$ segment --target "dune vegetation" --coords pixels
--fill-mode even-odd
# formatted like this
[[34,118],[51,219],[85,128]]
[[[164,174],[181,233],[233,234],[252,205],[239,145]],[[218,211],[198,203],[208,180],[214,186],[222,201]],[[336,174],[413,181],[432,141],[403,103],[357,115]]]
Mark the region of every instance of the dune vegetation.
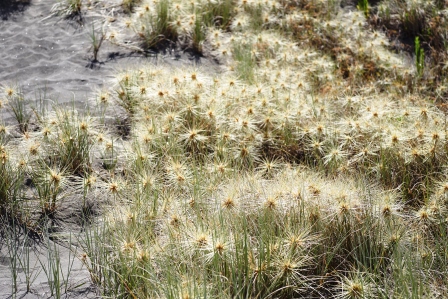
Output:
[[3,85],[2,109],[12,114],[17,122],[0,125],[0,209],[5,225],[3,237],[11,226],[39,237],[63,224],[68,211],[82,229],[78,242],[83,253],[80,257],[100,295],[111,298],[446,298],[448,273],[448,161],[446,98],[448,85],[446,79],[448,13],[444,1],[411,0],[353,1],[331,0],[166,0],[142,1],[124,0],[122,18],[111,23],[104,41],[133,48],[142,53],[175,45],[218,61],[223,70],[216,74],[199,66],[176,69],[150,64],[118,73],[111,87],[91,96],[88,110],[34,104],[24,99],[19,86]]

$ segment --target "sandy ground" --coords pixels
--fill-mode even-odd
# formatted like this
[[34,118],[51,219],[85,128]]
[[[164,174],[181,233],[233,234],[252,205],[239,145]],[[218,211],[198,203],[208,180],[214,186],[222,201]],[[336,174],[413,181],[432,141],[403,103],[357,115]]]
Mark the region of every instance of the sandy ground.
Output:
[[60,16],[47,17],[51,14],[51,8],[58,1],[46,0],[1,0],[0,6],[5,5],[2,1],[30,1],[29,5],[11,5],[12,11],[4,12],[0,11],[0,84],[8,84],[19,85],[23,90],[29,99],[44,97],[62,103],[68,102],[85,103],[92,90],[97,90],[108,84],[118,70],[147,62],[160,63],[174,67],[198,63],[208,68],[212,64],[206,59],[198,59],[182,52],[146,56],[132,52],[128,49],[116,46],[108,42],[104,42],[100,50],[98,59],[100,63],[91,63],[92,56],[90,37],[94,24],[97,29],[105,18],[117,18],[124,17],[119,6],[120,0],[99,1],[90,3],[90,10],[85,9],[82,25],[76,20],[67,20]]
[[[92,63],[92,54],[89,34],[94,23],[100,22],[106,17],[118,17],[123,16],[120,11],[119,0],[89,2],[90,10],[85,9],[82,24],[76,20],[68,20],[56,15],[51,16],[51,8],[57,2],[50,0],[0,0],[0,86],[19,86],[29,101],[42,100],[61,103],[73,103],[79,107],[85,107],[88,99],[93,91],[108,87],[115,73],[122,69],[146,63],[161,63],[169,67],[178,67],[184,65],[194,65],[207,69],[217,69],[217,65],[209,60],[179,51],[175,51],[168,54],[146,55],[134,53],[128,49],[116,46],[106,42],[101,47],[99,55],[99,63]],[[51,298],[49,273],[45,273],[44,268],[48,268],[49,261],[55,261],[48,248],[57,248],[61,262],[60,275],[68,279],[67,291],[62,298],[96,298],[95,288],[91,284],[88,273],[76,255],[81,253],[75,244],[59,243],[50,242],[30,248],[29,267],[19,263],[15,266],[8,251],[12,248],[6,244],[0,244],[0,298],[12,298],[12,267],[18,268],[18,291],[17,298]],[[0,116],[0,122],[8,123],[13,122],[12,116],[4,112]],[[26,274],[32,278],[31,292],[26,291]],[[23,244],[17,244],[19,252],[25,250]]]
[[[29,258],[21,258],[14,261],[9,253],[10,247],[4,244],[0,256],[0,298],[52,298],[52,291],[51,285],[54,281],[53,276],[58,266],[59,278],[62,284],[60,290],[62,294],[61,298],[99,298],[95,288],[91,283],[89,274],[79,259],[79,253],[75,246],[67,247],[67,244],[50,241],[44,245],[24,246],[24,242],[18,242],[16,250],[25,255],[25,251],[29,250]],[[13,282],[11,269],[15,268],[17,272],[17,293],[13,294]],[[27,282],[31,287],[29,293],[27,290]],[[56,297],[55,289],[53,287],[53,296]],[[59,260],[60,264],[56,264]]]

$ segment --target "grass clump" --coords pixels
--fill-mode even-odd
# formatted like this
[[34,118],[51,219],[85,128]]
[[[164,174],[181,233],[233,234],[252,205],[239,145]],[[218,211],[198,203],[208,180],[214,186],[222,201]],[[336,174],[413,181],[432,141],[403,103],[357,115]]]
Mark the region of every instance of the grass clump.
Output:
[[199,10],[203,16],[204,24],[209,27],[217,27],[223,29],[229,28],[233,16],[234,16],[235,1],[231,0],[221,0],[214,2],[210,1],[206,1],[200,5]]
[[70,18],[81,17],[82,9],[82,0],[62,0],[52,6],[51,10],[52,14],[64,15],[66,18]]
[[91,50],[93,53],[92,62],[98,62],[98,55],[101,47],[106,37],[104,30],[102,28],[100,32],[95,31],[95,27],[93,25],[92,30],[90,36],[92,47],[91,45]]
[[253,82],[256,63],[255,58],[253,54],[252,47],[251,45],[243,42],[239,43],[235,43],[233,46],[232,53],[236,63],[236,72],[241,80],[249,82]]
[[19,131],[22,133],[28,132],[30,122],[33,115],[33,111],[29,106],[30,102],[24,96],[20,88],[18,87],[12,86],[10,87],[5,87],[4,92],[6,96],[6,101],[19,127]]
[[195,23],[192,35],[192,50],[198,53],[202,53],[203,49],[203,44],[205,40],[205,29],[203,26],[203,22],[200,16],[196,15],[195,19]]
[[56,122],[54,128],[54,130],[48,140],[44,140],[47,146],[53,146],[48,148],[48,159],[46,163],[51,167],[57,165],[60,169],[65,169],[71,173],[82,175],[87,174],[91,172],[91,151],[93,144],[92,131],[93,129],[91,124],[88,119],[81,119],[76,117],[73,112],[59,111],[56,117]]
[[2,219],[22,218],[21,212],[19,208],[22,200],[23,200],[23,182],[26,174],[23,165],[15,165],[10,159],[9,151],[6,149],[4,143],[0,147],[0,210]]
[[123,10],[127,13],[131,13],[133,12],[135,7],[142,1],[138,0],[123,0],[121,6],[122,4]]
[[170,3],[170,0],[162,0],[155,2],[154,6],[144,5],[144,10],[139,17],[138,24],[135,29],[140,37],[143,41],[143,49],[149,49],[155,47],[160,43],[164,41],[173,42],[177,39],[177,32],[175,28],[172,24],[173,20]]
[[363,12],[366,16],[366,18],[369,14],[369,5],[368,0],[359,0],[357,6],[357,8]]

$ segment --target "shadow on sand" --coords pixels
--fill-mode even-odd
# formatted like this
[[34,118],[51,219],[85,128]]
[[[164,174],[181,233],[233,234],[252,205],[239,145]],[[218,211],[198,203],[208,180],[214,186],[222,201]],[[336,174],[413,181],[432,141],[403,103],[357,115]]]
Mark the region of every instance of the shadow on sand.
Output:
[[19,12],[23,12],[26,8],[30,4],[31,0],[0,0],[0,19],[2,20],[6,20],[12,15],[15,13]]

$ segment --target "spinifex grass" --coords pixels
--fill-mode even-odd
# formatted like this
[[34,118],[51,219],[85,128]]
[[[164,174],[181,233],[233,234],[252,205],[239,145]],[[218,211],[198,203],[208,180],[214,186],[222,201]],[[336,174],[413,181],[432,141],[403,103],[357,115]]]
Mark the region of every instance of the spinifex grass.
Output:
[[221,1],[211,2],[211,1],[203,4],[200,8],[201,15],[203,15],[203,20],[204,25],[209,26],[209,27],[214,26],[225,29],[229,26],[232,18],[234,14],[235,5],[235,1],[231,0],[219,0]]
[[52,140],[53,144],[49,144],[48,152],[49,156],[46,162],[50,167],[57,167],[74,174],[85,174],[91,172],[91,150],[93,146],[93,139],[91,133],[92,128],[90,126],[91,124],[87,121],[77,119],[73,111],[60,111],[58,117],[58,122],[55,135]]
[[205,40],[205,32],[204,23],[201,15],[197,14],[195,18],[195,23],[192,35],[192,42],[193,50],[199,53],[202,53],[203,48],[203,44]]
[[177,33],[175,29],[172,25],[172,18],[171,13],[170,0],[161,0],[156,2],[155,6],[156,6],[153,12],[147,11],[141,18],[141,24],[138,29],[138,34],[143,41],[143,48],[148,49],[155,47],[163,41],[175,41],[177,37]]
[[236,72],[241,80],[251,83],[254,81],[255,76],[254,72],[256,71],[256,63],[255,58],[252,51],[252,45],[248,43],[243,42],[234,44],[232,49],[232,53],[236,62]]
[[97,30],[96,32],[94,25],[92,27],[92,31],[90,34],[90,40],[92,45],[91,48],[93,55],[92,62],[98,62],[98,54],[103,42],[104,42],[106,36],[105,34],[104,27],[98,32]]
[[28,127],[30,123],[33,113],[29,106],[29,101],[25,99],[24,95],[22,94],[21,90],[18,90],[12,94],[8,98],[8,102],[13,115],[17,122],[18,123],[20,132],[24,133],[28,131]]
[[[194,38],[198,49],[203,41],[212,56],[223,65],[223,72],[215,75],[200,67],[175,69],[158,66],[142,66],[119,75],[110,94],[109,109],[100,109],[101,126],[93,116],[80,117],[73,111],[38,118],[41,128],[15,139],[3,128],[5,138],[11,141],[4,149],[20,145],[24,150],[10,152],[13,167],[24,157],[32,167],[34,190],[42,188],[42,203],[49,202],[46,216],[61,207],[66,194],[78,195],[84,210],[92,202],[101,203],[104,213],[98,219],[84,218],[83,261],[104,296],[123,298],[293,298],[302,297],[335,298],[446,297],[447,290],[440,282],[447,279],[445,240],[448,192],[446,114],[427,97],[424,81],[435,71],[425,66],[425,76],[420,77],[414,63],[390,48],[386,33],[371,28],[376,10],[373,3],[367,19],[364,11],[341,9],[339,1],[213,1],[152,1],[143,1],[122,28],[132,28],[151,48],[167,38],[173,41],[179,36]],[[118,119],[118,130],[109,135],[105,119]],[[125,110],[126,118],[116,114],[115,103]],[[434,18],[431,22],[435,30],[443,20]],[[436,88],[439,96],[446,93],[446,85]],[[415,17],[427,20],[425,15],[408,16],[412,23]],[[391,7],[396,12],[403,8]]]
[[[218,194],[207,206],[207,191],[184,204],[165,200],[155,202],[158,195],[134,198],[134,205],[124,210],[119,209],[111,215],[110,226],[105,227],[104,236],[112,236],[112,250],[117,255],[109,255],[100,248],[90,257],[106,267],[107,272],[115,274],[115,279],[102,281],[106,294],[114,296],[124,291],[132,296],[157,296],[157,289],[170,293],[174,289],[194,297],[204,294],[217,296],[221,298],[267,296],[273,292],[282,298],[286,298],[315,290],[316,294],[330,292],[318,284],[319,279],[329,286],[336,277],[327,274],[336,271],[349,271],[353,267],[376,274],[380,273],[390,265],[394,246],[399,246],[400,238],[394,238],[386,248],[382,242],[389,242],[386,235],[393,235],[397,228],[387,224],[401,221],[392,211],[377,215],[372,211],[381,211],[382,205],[370,206],[378,195],[372,194],[360,199],[339,198],[337,187],[331,192],[307,184],[320,181],[302,169],[302,175],[286,174],[272,185],[257,178],[241,178],[222,186],[222,190],[235,189],[233,196]],[[167,219],[159,210],[170,206],[174,214]],[[192,184],[191,189],[198,189],[210,179],[199,178],[198,185]],[[300,177],[302,184],[291,189],[285,188]],[[312,202],[322,207],[319,216],[311,206]],[[202,282],[198,286],[188,285],[194,281]],[[210,284],[215,285],[213,289],[205,288]],[[326,274],[328,278],[322,281],[321,277]],[[300,196],[302,201],[297,201],[296,196]],[[332,200],[340,201],[336,206]],[[158,229],[153,223],[160,223]],[[215,273],[220,273],[219,279]]]
[[0,208],[1,218],[20,218],[20,208],[19,210],[20,203],[23,199],[23,182],[25,178],[25,168],[15,166],[9,159],[9,152],[4,148],[4,144],[0,143]]
[[81,17],[82,7],[82,0],[60,0],[60,1],[52,6],[51,11],[54,14],[58,14],[63,15],[67,18]]
[[142,1],[140,0],[122,0],[122,2],[121,4],[125,12],[130,13],[132,13],[136,5]]
[[46,217],[51,216],[56,212],[60,200],[65,188],[66,181],[66,177],[63,170],[56,169],[52,169],[42,163],[33,173],[33,180],[37,197],[39,201],[42,210],[42,214]]

